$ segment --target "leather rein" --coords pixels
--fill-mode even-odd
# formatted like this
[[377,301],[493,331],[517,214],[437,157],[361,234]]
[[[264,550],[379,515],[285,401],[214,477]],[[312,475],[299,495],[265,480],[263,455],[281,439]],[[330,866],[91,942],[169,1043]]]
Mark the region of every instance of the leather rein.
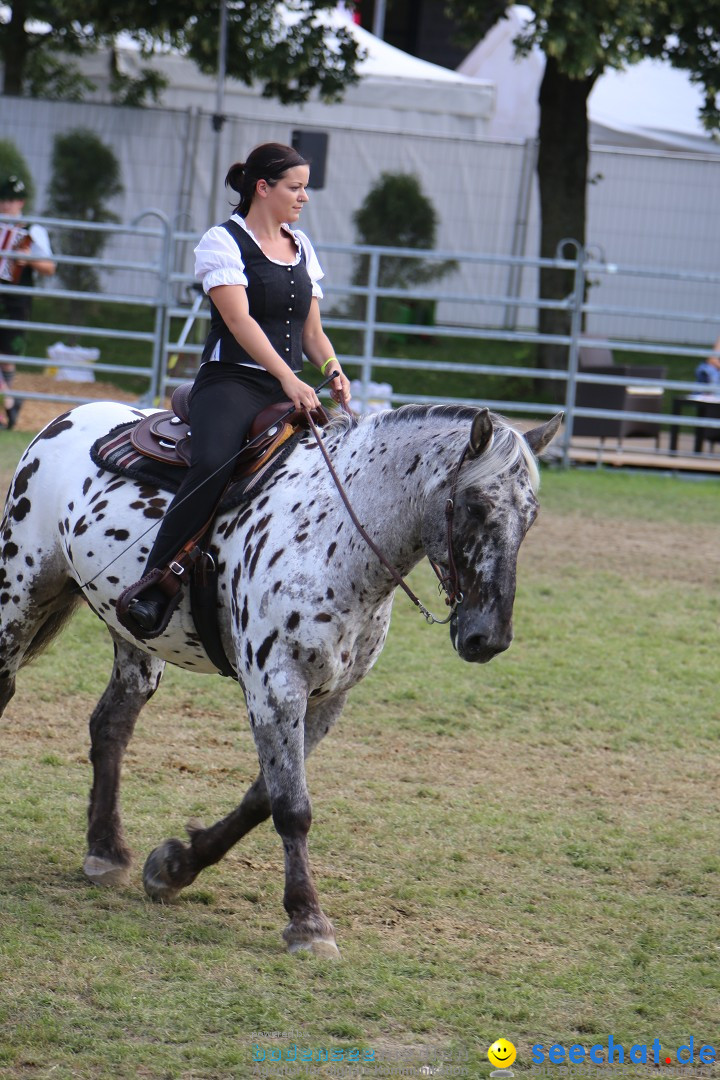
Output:
[[362,538],[374,553],[396,583],[400,587],[419,610],[429,624],[445,625],[450,622],[457,608],[463,601],[463,595],[460,589],[459,577],[453,553],[452,537],[456,490],[460,471],[467,451],[466,447],[454,469],[450,486],[450,493],[445,503],[446,539],[448,554],[448,574],[443,575],[438,565],[428,556],[428,560],[438,579],[438,588],[445,593],[445,602],[450,608],[450,614],[442,620],[431,613],[423,604],[368,534],[357,517],[333,465],[318,429],[308,409],[303,409],[313,434],[328,467],[331,476],[352,521]]

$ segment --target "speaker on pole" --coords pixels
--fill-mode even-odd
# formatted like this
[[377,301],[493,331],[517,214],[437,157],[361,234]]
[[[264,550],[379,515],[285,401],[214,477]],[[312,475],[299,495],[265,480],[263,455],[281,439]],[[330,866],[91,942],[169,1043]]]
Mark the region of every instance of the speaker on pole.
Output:
[[291,140],[291,145],[310,165],[310,178],[308,187],[312,189],[320,189],[324,187],[328,143],[329,135],[325,132],[321,132],[301,130],[293,130]]

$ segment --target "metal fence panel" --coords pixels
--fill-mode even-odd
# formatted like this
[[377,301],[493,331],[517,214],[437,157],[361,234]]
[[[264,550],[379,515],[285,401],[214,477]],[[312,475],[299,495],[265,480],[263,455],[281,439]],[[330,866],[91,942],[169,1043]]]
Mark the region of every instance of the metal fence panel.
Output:
[[[303,224],[317,246],[354,242],[353,215],[382,171],[414,171],[439,214],[438,247],[446,250],[532,257],[538,250],[539,224],[536,184],[532,176],[532,146],[518,142],[341,126],[328,105],[322,127],[330,134],[326,187],[313,193]],[[28,160],[38,188],[37,212],[45,210],[54,134],[78,127],[89,127],[113,148],[121,163],[124,192],[111,206],[122,221],[131,221],[140,207],[155,206],[179,229],[199,233],[231,207],[222,190],[210,197],[214,161],[219,160],[221,178],[230,163],[244,156],[253,145],[271,139],[289,142],[293,128],[304,127],[302,108],[287,107],[282,120],[263,118],[262,112],[231,115],[220,135],[214,134],[208,113],[157,108],[134,109],[95,104],[3,98],[0,108],[0,137],[13,140]],[[587,242],[608,264],[712,270],[720,243],[720,156],[597,146],[591,150]],[[697,346],[715,340],[719,318],[717,296],[710,284],[680,283],[678,295],[671,284],[654,279],[604,277],[593,291],[599,306],[626,305],[630,313],[590,313],[588,325],[594,334]],[[465,302],[442,301],[441,316],[445,322],[493,328],[534,326],[538,276],[533,266],[483,265],[464,259],[457,274],[443,282],[448,291],[481,297],[505,295],[527,301],[508,322],[508,306],[477,304],[473,315]],[[353,262],[347,253],[327,250],[327,280],[340,288],[349,285]],[[646,319],[634,311],[677,307],[700,311],[705,318],[698,322]],[[145,282],[118,268],[105,281],[105,289],[142,296]],[[114,236],[108,246],[109,257],[143,260],[142,239]],[[185,241],[177,246],[174,266],[177,272],[191,273],[191,245]]]
[[[525,380],[538,378],[538,369],[470,362],[462,343],[480,338],[534,344],[554,342],[567,348],[568,368],[542,372],[542,378],[564,384],[566,419],[564,442],[566,461],[575,416],[657,420],[657,415],[577,407],[577,385],[599,380],[578,370],[577,360],[580,343],[603,345],[648,357],[659,348],[671,360],[668,378],[653,384],[675,394],[697,391],[701,388],[673,372],[673,357],[698,360],[706,356],[711,346],[677,345],[663,339],[662,329],[669,323],[690,328],[707,327],[704,299],[720,288],[720,272],[607,263],[574,243],[566,244],[566,258],[551,261],[493,253],[473,254],[455,250],[425,251],[323,243],[317,245],[321,260],[335,259],[350,267],[362,255],[369,260],[368,280],[363,286],[333,285],[329,291],[325,320],[326,328],[359,330],[359,351],[339,357],[361,371],[360,405],[370,397],[372,382],[381,381],[387,369],[438,369],[467,373],[467,400],[519,416],[551,414],[557,406],[518,400],[488,401],[483,393],[483,376],[502,375]],[[195,233],[177,230],[163,213],[153,209],[139,213],[129,225],[104,225],[41,219],[50,230],[71,228],[105,232],[111,254],[93,262],[109,281],[122,273],[144,282],[139,296],[114,292],[74,292],[56,287],[57,298],[74,299],[76,306],[105,299],[115,305],[132,302],[153,311],[153,330],[132,333],[111,326],[84,326],[80,317],[74,325],[36,321],[26,325],[47,334],[146,342],[148,363],[130,368],[104,363],[101,357],[94,370],[108,374],[131,371],[147,377],[146,404],[162,401],[169,390],[189,375],[177,370],[172,359],[182,352],[199,362],[200,345],[187,345],[187,331],[193,319],[207,319],[196,293],[186,291],[193,278],[173,271],[173,251],[195,243]],[[551,338],[540,335],[533,325],[511,329],[478,318],[478,309],[502,312],[518,303],[536,310],[550,302],[515,297],[507,290],[514,270],[533,278],[541,266],[553,266],[574,272],[574,291],[556,305],[568,312],[568,334]],[[390,321],[382,302],[389,298],[407,302],[430,299],[438,305],[431,331],[434,338],[452,338],[457,348],[453,364],[379,355],[378,334],[428,335],[428,324]],[[425,259],[433,255],[459,260],[461,271],[439,287],[408,290],[379,287],[379,267],[384,256]],[[615,319],[627,326],[642,320],[655,328],[650,335],[660,346],[632,338],[582,332],[591,319],[605,326]],[[667,306],[633,307],[632,297],[644,289],[647,296],[667,295]],[[720,420],[682,418],[682,425],[720,429]],[[24,358],[31,367],[46,367],[47,357]],[[61,265],[88,262],[78,257],[59,256]],[[392,403],[419,399],[391,392]],[[663,415],[662,424],[679,425],[680,417]],[[621,384],[628,378],[608,376],[600,381]],[[145,259],[133,258],[129,269],[127,254],[142,251]],[[32,394],[67,401],[88,399]],[[448,311],[461,313],[463,318],[447,318]],[[586,298],[586,282],[596,283]],[[29,291],[40,296],[46,291],[39,287]],[[349,312],[348,299],[354,298],[353,312]],[[610,301],[614,289],[619,299]]]

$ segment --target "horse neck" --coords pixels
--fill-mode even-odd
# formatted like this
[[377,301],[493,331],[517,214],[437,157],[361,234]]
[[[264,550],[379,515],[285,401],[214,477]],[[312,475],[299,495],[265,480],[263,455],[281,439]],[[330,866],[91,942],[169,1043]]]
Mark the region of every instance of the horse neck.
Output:
[[340,439],[336,449],[329,448],[333,462],[357,516],[390,561],[403,573],[407,573],[423,556],[422,529],[428,496],[443,486],[452,463],[460,453],[439,426],[428,423],[389,422],[379,415],[360,422],[356,428]]

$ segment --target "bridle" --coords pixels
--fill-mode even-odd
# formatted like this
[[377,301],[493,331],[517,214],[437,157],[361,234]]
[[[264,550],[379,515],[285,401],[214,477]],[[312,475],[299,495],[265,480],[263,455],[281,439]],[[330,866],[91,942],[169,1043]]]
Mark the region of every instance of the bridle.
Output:
[[449,623],[455,614],[458,606],[463,603],[463,594],[460,588],[459,576],[453,553],[453,528],[456,493],[460,470],[464,461],[468,447],[467,443],[454,469],[450,485],[450,492],[445,504],[447,559],[448,574],[443,575],[438,565],[428,557],[429,562],[438,579],[438,587],[445,595],[445,602],[451,609],[449,615],[442,620],[428,610],[404,580],[402,576],[389,562],[383,553],[368,534],[357,517],[333,465],[318,429],[309,411],[303,408],[308,423],[328,467],[331,476],[352,521],[362,538],[374,553],[396,583],[400,587],[419,610],[429,624],[443,625]]

